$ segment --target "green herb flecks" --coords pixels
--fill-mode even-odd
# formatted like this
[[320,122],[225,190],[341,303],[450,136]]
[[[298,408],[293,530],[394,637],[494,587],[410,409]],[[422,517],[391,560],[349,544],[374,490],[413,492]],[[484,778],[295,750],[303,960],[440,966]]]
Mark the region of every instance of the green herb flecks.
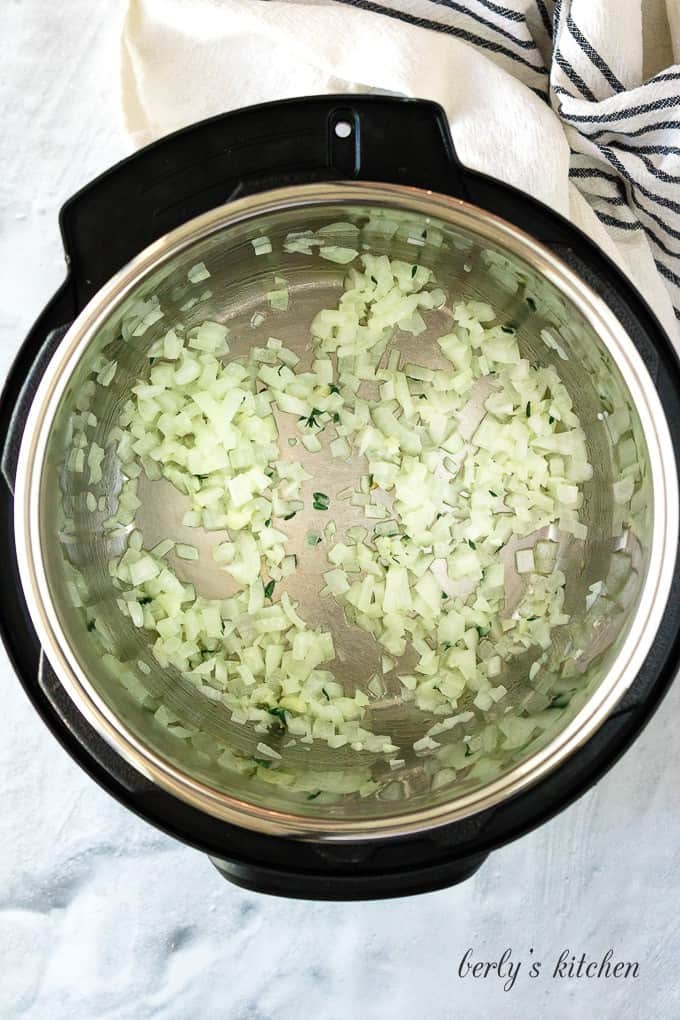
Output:
[[271,728],[271,732],[276,735],[281,736],[287,732],[287,723],[285,710],[277,706],[273,708],[266,708],[270,715],[274,717]]
[[305,423],[305,427],[311,428],[320,427],[316,417],[322,413],[318,408],[313,408],[309,416],[308,417],[302,416],[297,420]]

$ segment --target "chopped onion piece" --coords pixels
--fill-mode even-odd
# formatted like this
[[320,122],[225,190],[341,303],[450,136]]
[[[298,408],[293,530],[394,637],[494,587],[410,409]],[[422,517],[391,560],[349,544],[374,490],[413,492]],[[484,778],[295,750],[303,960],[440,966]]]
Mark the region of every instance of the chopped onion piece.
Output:
[[194,284],[210,278],[210,273],[203,262],[197,263],[189,269],[187,275],[189,282]]
[[182,559],[195,561],[199,559],[199,550],[194,546],[188,544],[178,543],[175,547],[175,551],[177,556]]
[[352,261],[358,256],[358,252],[354,249],[335,245],[333,246],[324,246],[319,249],[319,255],[326,260],[343,265],[347,264]]
[[518,574],[532,573],[535,569],[535,562],[533,549],[520,549],[515,553],[516,567]]
[[262,236],[250,240],[256,256],[270,254],[272,251],[272,245],[268,236]]

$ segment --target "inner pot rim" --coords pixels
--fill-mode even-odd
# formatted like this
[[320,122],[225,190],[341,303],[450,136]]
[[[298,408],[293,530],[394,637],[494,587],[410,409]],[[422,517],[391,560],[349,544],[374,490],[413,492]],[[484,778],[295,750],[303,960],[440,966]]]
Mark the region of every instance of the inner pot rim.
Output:
[[[90,724],[132,767],[171,795],[217,818],[261,833],[316,840],[376,839],[421,831],[453,822],[487,809],[533,784],[568,758],[594,734],[634,680],[649,651],[662,618],[676,563],[665,551],[676,546],[678,531],[678,481],[673,447],[664,412],[652,380],[622,325],[604,302],[550,250],[513,225],[461,200],[406,186],[353,182],[291,186],[240,199],[216,208],[180,226],[146,248],[98,291],[68,330],[48,366],[34,397],[20,450],[15,493],[14,521],[20,578],[39,641],[65,690]],[[383,818],[352,821],[306,817],[253,805],[190,777],[138,739],[117,717],[88,679],[63,632],[49,589],[41,547],[39,494],[44,461],[54,417],[69,379],[88,345],[130,292],[171,259],[218,231],[252,221],[265,214],[342,204],[390,208],[439,219],[451,227],[463,228],[521,258],[553,284],[584,317],[618,365],[634,403],[647,444],[653,491],[653,524],[647,571],[636,612],[627,634],[605,678],[570,723],[543,748],[488,785],[447,802]]]

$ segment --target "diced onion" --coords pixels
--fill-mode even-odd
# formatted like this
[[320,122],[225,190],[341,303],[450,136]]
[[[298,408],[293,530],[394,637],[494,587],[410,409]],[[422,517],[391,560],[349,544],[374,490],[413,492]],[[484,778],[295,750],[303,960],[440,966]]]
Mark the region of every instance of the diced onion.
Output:
[[[133,527],[138,507],[137,478],[166,479],[188,500],[182,526],[218,533],[211,558],[239,586],[236,594],[218,600],[201,597],[163,559],[172,551],[179,560],[198,561],[198,547],[166,538],[147,553],[140,531],[130,531],[125,551],[109,564],[121,611],[149,636],[151,653],[161,668],[175,667],[209,699],[226,705],[236,723],[250,724],[257,734],[285,734],[302,747],[321,739],[332,748],[394,756],[399,747],[364,724],[370,699],[363,689],[346,692],[329,667],[338,656],[331,633],[308,626],[284,588],[299,564],[288,548],[285,522],[307,507],[328,518],[336,498],[368,520],[368,528],[353,523],[339,536],[332,520],[321,531],[307,532],[304,556],[326,555],[322,594],[338,601],[349,620],[379,642],[382,673],[398,679],[403,699],[429,715],[429,730],[412,744],[415,755],[443,754],[442,774],[483,767],[481,752],[522,747],[537,727],[533,721],[501,712],[507,690],[498,680],[507,661],[536,647],[544,657],[554,629],[570,620],[564,609],[565,576],[557,567],[558,532],[584,540],[588,531],[579,518],[583,485],[592,475],[583,431],[556,368],[535,366],[522,357],[515,327],[499,325],[495,309],[481,301],[446,304],[449,332],[439,337],[440,365],[434,368],[405,361],[395,341],[401,331],[417,337],[429,327],[428,315],[448,302],[427,266],[359,251],[360,227],[341,223],[286,236],[284,251],[347,266],[345,287],[336,307],[320,310],[311,323],[312,369],[300,369],[300,357],[275,337],[229,361],[229,329],[217,321],[172,325],[150,346],[146,376],[136,381],[105,443],[122,464],[123,480],[114,511],[102,527],[116,535]],[[311,492],[311,476],[299,460],[282,456],[276,415],[291,415],[297,435],[288,439],[313,454],[327,450],[339,461],[366,458],[360,484],[337,492]],[[65,468],[88,475],[91,486],[102,481],[105,449],[86,438],[91,422],[80,417],[72,421]],[[392,237],[420,249],[445,244],[441,231],[374,216],[363,229],[366,236]],[[624,505],[635,498],[638,456],[626,438],[627,421],[611,415],[622,475],[614,484],[614,500]],[[132,342],[165,315],[156,297],[134,303],[121,324],[122,339]],[[545,528],[550,538],[514,551],[515,569],[522,577],[521,598],[506,612],[504,546],[511,540],[525,541]],[[250,767],[269,782],[287,782],[277,749],[260,740]],[[102,358],[78,398],[78,413],[89,414],[96,386],[112,382],[118,362]],[[444,744],[432,738],[493,712],[500,713],[497,725]],[[275,312],[289,308],[289,283],[276,275],[264,298]],[[196,730],[156,703],[155,719],[178,737],[189,738]],[[461,418],[477,384],[488,386],[481,415],[467,428]],[[488,269],[511,291],[519,289],[508,263],[489,256]],[[527,670],[533,697],[544,680],[540,656]],[[372,698],[384,697],[387,681],[375,673],[364,681]],[[365,772],[351,790],[368,797],[380,788]],[[250,240],[256,257],[274,251],[268,236]],[[567,354],[551,330],[543,330],[543,341],[563,359]],[[97,640],[112,645],[105,620],[94,616]],[[194,285],[211,275],[199,262],[186,275]],[[597,583],[585,598],[588,609],[608,590]],[[87,604],[76,581],[69,581],[74,606]],[[144,687],[126,668],[124,683],[139,693]],[[237,756],[224,751],[224,765],[243,769]],[[91,512],[100,504],[89,491],[84,502]],[[257,312],[250,321],[255,329],[266,320]],[[390,758],[390,768],[401,768],[406,759]]]

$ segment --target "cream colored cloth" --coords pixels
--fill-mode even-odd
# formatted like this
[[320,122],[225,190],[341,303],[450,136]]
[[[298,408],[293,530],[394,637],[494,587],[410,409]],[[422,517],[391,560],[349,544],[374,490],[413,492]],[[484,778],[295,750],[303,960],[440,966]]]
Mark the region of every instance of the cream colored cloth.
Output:
[[[631,205],[620,211],[623,184],[588,136],[559,118],[558,110],[575,119],[595,109],[605,115],[650,94],[642,69],[670,50],[680,56],[680,17],[674,12],[672,33],[659,0],[645,20],[654,27],[655,44],[651,55],[643,54],[642,0],[562,0],[550,39],[547,4],[529,0],[507,0],[503,6],[472,0],[459,4],[463,13],[422,0],[404,0],[390,5],[392,17],[363,8],[366,4],[281,0],[129,0],[121,51],[121,96],[125,124],[135,144],[141,145],[189,123],[240,106],[294,96],[352,91],[375,91],[436,100],[445,108],[459,158],[467,165],[516,185],[570,218],[585,231],[630,275],[680,348],[680,327],[673,309],[673,287],[657,268],[660,253],[641,214]],[[615,89],[577,40],[579,32],[605,58],[616,85]],[[672,80],[653,87],[667,95],[680,84]],[[493,6],[510,13],[496,18]],[[639,213],[642,223],[637,229],[632,222]],[[560,59],[554,61],[553,46],[558,46]]]

